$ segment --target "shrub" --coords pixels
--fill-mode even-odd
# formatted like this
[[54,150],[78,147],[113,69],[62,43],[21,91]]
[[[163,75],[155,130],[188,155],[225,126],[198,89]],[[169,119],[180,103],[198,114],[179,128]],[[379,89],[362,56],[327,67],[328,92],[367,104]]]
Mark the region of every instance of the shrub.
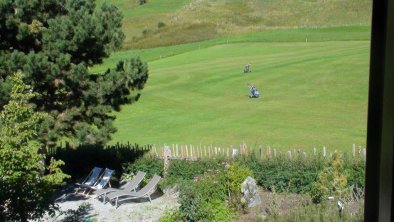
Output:
[[126,165],[124,171],[125,176],[128,174],[135,173],[138,171],[142,171],[146,173],[146,177],[151,178],[155,174],[162,176],[163,174],[163,164],[164,166],[163,160],[159,160],[149,155],[145,155],[145,156],[137,160],[133,163]]
[[359,187],[364,187],[365,181],[365,162],[360,160],[356,160],[352,161],[346,161],[343,166],[344,168],[344,170],[347,176],[348,182],[349,185],[353,185]]
[[347,177],[343,168],[343,160],[338,152],[334,152],[330,165],[323,170],[323,171],[319,173],[317,181],[313,184],[313,188],[311,193],[313,202],[318,203],[330,196],[333,196],[338,198],[342,198],[349,194],[349,189],[347,186]]
[[34,111],[34,106],[28,101],[39,95],[30,92],[31,87],[23,82],[24,75],[19,71],[10,77],[12,85],[11,100],[2,109],[0,113],[0,221],[24,221],[35,220],[40,218],[47,213],[52,214],[56,208],[53,203],[52,198],[56,188],[63,184],[63,180],[69,177],[59,169],[65,163],[51,158],[48,164],[43,164],[45,156],[40,154],[43,144],[39,142],[37,126],[49,115]]
[[201,220],[204,221],[209,221],[224,222],[231,221],[236,217],[236,213],[229,208],[229,206],[224,203],[224,202],[217,199],[213,199],[210,201],[202,204],[202,208],[206,213],[206,217]]
[[142,31],[142,35],[144,36],[148,35],[151,31],[150,29],[146,28],[145,27]]
[[241,189],[241,185],[242,183],[247,177],[252,175],[252,174],[251,170],[246,167],[241,165],[239,162],[236,162],[228,166],[227,175],[229,190],[232,193],[239,193]]
[[[196,181],[186,181],[181,185],[179,199],[180,206],[179,211],[182,218],[187,221],[201,221],[207,219],[205,218],[213,217],[211,209],[209,209],[207,203],[212,202],[219,202],[224,203],[227,196],[226,181],[225,175],[223,171],[216,171],[205,174],[200,180]],[[219,208],[218,211],[223,208]]]
[[251,156],[241,161],[250,169],[251,169],[258,185],[265,187],[269,191],[271,187],[275,187],[277,192],[308,193],[311,189],[311,185],[316,181],[318,173],[326,166],[327,162],[324,158],[318,156],[314,157],[306,158],[302,156],[298,156],[290,159],[285,156],[278,156],[275,158],[259,160],[251,154]]
[[252,175],[252,173],[250,169],[242,165],[238,162],[234,163],[225,167],[228,168],[228,169],[226,173],[226,179],[228,191],[229,201],[230,205],[236,209],[243,212],[246,210],[246,203],[241,202],[241,185],[247,177]]
[[161,184],[162,188],[168,187],[186,180],[192,180],[196,177],[201,178],[205,172],[213,172],[223,167],[220,160],[207,159],[207,160],[192,161],[182,160],[174,160],[170,161],[170,165],[168,169],[167,176]]
[[165,25],[165,23],[160,21],[161,22],[158,22],[157,26],[159,29],[164,27]]

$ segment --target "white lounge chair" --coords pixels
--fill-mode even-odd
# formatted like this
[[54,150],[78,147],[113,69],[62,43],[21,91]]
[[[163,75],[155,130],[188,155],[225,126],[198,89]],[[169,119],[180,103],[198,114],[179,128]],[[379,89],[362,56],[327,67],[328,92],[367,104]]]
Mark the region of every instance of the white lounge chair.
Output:
[[93,186],[97,181],[102,170],[102,168],[96,167],[94,167],[91,172],[90,172],[86,178],[79,183],[76,183],[76,185],[80,187],[83,186]]
[[105,188],[109,183],[110,185],[109,181],[111,177],[114,170],[106,168],[102,174],[100,175],[98,180],[92,185],[82,184],[81,183],[80,188],[85,188],[85,192],[88,192],[85,194],[89,194],[92,190],[99,190]]
[[108,188],[96,191],[96,198],[98,198],[99,199],[101,195],[103,202],[107,199],[106,198],[107,194],[120,191],[136,191],[141,181],[142,181],[146,174],[145,172],[138,171],[131,181],[129,181],[118,189],[119,188]]
[[154,175],[150,181],[142,188],[138,191],[136,191],[132,192],[123,190],[107,194],[107,199],[111,202],[115,201],[115,206],[118,207],[120,202],[127,200],[134,199],[144,198],[148,198],[151,203],[151,195],[154,191],[161,179],[161,177],[157,175]]

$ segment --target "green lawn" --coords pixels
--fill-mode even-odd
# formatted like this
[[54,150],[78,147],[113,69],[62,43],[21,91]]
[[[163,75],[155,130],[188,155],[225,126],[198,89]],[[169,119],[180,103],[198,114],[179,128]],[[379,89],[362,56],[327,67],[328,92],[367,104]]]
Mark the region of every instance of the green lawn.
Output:
[[[369,56],[369,41],[354,41],[350,38],[345,41],[331,41],[313,42],[313,37],[308,41],[281,41],[278,33],[278,42],[254,42],[250,40],[237,42],[235,37],[230,40],[228,44],[217,44],[208,42],[139,51],[122,52],[114,55],[117,59],[127,57],[133,54],[140,54],[149,60],[150,77],[139,101],[131,106],[127,106],[118,114],[115,124],[119,129],[112,142],[135,142],[141,144],[211,144],[223,146],[236,145],[244,142],[253,146],[259,144],[281,149],[296,148],[308,149],[325,146],[329,149],[349,150],[353,143],[365,146],[366,130]],[[254,85],[262,92],[262,98],[249,100],[247,82]],[[252,64],[252,74],[242,74],[243,65],[249,62]],[[114,60],[109,59],[104,65],[93,69],[97,71],[113,65]],[[175,52],[169,57],[170,50],[179,47],[184,49]],[[160,52],[165,55],[158,59]]]
[[275,29],[276,30],[266,30],[238,35],[226,36],[204,41],[192,43],[146,49],[120,51],[113,54],[109,58],[104,61],[104,64],[93,67],[91,72],[103,72],[109,67],[115,67],[117,63],[121,60],[127,59],[134,56],[138,56],[145,61],[152,61],[168,57],[195,50],[198,50],[218,45],[234,43],[266,42],[303,42],[301,43],[310,42],[337,41],[369,41],[370,37],[370,26],[339,26],[337,27],[309,28]]

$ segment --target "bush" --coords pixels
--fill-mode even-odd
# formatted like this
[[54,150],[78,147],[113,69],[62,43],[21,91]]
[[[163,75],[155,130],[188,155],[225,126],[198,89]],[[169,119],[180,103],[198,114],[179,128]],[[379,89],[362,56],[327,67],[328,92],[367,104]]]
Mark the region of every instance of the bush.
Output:
[[180,188],[179,201],[180,205],[179,210],[181,217],[186,221],[201,221],[207,219],[205,218],[213,217],[211,209],[207,209],[207,203],[214,201],[215,202],[220,202],[224,203],[227,197],[226,180],[223,170],[206,173],[201,179],[197,181],[184,181]]
[[[251,171],[245,166],[238,162],[231,164],[222,164],[221,161],[215,160],[211,160],[198,163],[192,163],[178,162],[179,165],[175,164],[173,169],[177,169],[182,165],[186,165],[189,167],[184,167],[172,173],[178,172],[176,175],[183,175],[183,182],[180,189],[179,201],[180,205],[179,210],[181,217],[186,221],[230,221],[237,216],[236,210],[245,211],[246,204],[241,201],[241,184],[246,178],[251,175]],[[199,175],[204,168],[206,171],[200,178],[194,181],[191,181],[191,175]]]
[[313,188],[311,192],[313,202],[318,203],[330,196],[338,198],[344,198],[345,196],[350,194],[349,189],[347,185],[347,177],[343,168],[343,160],[339,153],[334,152],[331,162],[329,166],[325,168],[319,173],[317,181],[312,185]]
[[252,175],[252,173],[250,169],[242,165],[238,162],[234,163],[225,167],[228,168],[228,169],[226,173],[226,178],[227,186],[229,194],[229,202],[231,206],[239,211],[245,212],[246,210],[247,205],[241,201],[241,185],[247,177]]
[[161,22],[158,22],[157,26],[159,29],[164,27],[165,25],[165,23],[160,21]]
[[144,36],[148,35],[151,31],[150,29],[146,28],[145,27],[142,31],[142,35]]
[[163,174],[163,168],[164,164],[162,160],[157,159],[149,155],[145,155],[144,157],[137,160],[133,163],[126,165],[124,170],[124,174],[134,174],[139,171],[142,171],[146,173],[146,177],[149,178],[153,177],[154,173],[155,174],[162,176]]
[[268,190],[272,187],[275,187],[277,192],[308,193],[311,189],[311,185],[316,181],[318,173],[327,165],[327,161],[323,158],[318,156],[307,158],[300,156],[290,159],[285,156],[279,156],[275,158],[260,160],[256,159],[253,155],[241,161],[251,169],[258,185],[262,186]]
[[347,176],[348,182],[349,185],[353,185],[357,187],[364,187],[365,181],[365,161],[355,160],[353,161],[346,161],[344,164],[344,170]]
[[205,172],[212,172],[217,170],[223,168],[220,160],[215,160],[209,159],[211,160],[205,160],[194,161],[180,160],[174,160],[170,161],[170,165],[168,169],[167,176],[161,184],[162,188],[163,188],[175,185],[177,183],[181,183],[186,180],[187,181],[192,180],[196,178],[201,178]]
[[212,222],[210,221],[223,222],[231,221],[236,217],[236,213],[228,206],[222,201],[215,199],[213,199],[210,201],[202,204],[202,208],[206,213],[206,217],[201,221],[203,221]]

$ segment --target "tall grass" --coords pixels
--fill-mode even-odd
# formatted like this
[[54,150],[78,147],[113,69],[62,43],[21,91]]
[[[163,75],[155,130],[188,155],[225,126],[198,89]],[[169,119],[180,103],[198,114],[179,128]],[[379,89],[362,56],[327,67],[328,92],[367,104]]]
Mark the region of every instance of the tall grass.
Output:
[[[188,0],[152,0],[141,6],[132,0],[99,0],[98,5],[104,2],[117,5],[122,11],[124,15],[123,29],[126,34],[124,49],[147,48],[199,41],[220,37],[280,28],[300,28],[329,26],[370,25],[371,15],[371,0],[340,0],[316,0],[312,1],[298,0],[283,0],[279,2],[274,0],[261,1],[257,0],[200,0],[196,1]],[[157,22],[163,22],[168,25],[163,29],[158,29]],[[144,30],[151,30],[147,36],[142,34]]]

